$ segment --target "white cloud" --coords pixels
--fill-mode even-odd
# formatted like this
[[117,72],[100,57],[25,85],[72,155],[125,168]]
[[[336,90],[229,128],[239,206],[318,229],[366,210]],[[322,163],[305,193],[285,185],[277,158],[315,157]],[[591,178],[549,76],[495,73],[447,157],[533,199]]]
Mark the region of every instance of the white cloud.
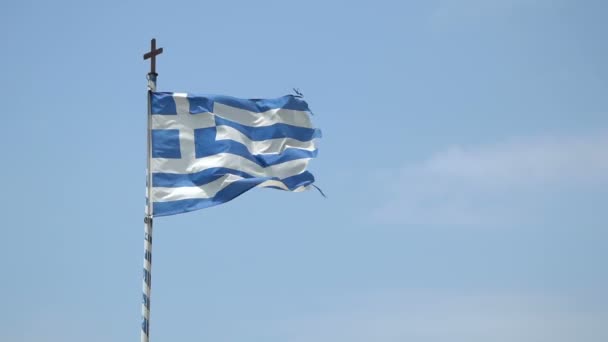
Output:
[[409,164],[397,171],[383,175],[390,184],[384,197],[388,199],[374,213],[375,220],[387,223],[474,224],[489,224],[498,222],[542,219],[542,205],[552,201],[552,197],[558,196],[560,201],[567,201],[568,193],[600,189],[608,184],[608,135],[603,134],[587,137],[517,139],[497,144],[471,147],[452,146],[418,163]]

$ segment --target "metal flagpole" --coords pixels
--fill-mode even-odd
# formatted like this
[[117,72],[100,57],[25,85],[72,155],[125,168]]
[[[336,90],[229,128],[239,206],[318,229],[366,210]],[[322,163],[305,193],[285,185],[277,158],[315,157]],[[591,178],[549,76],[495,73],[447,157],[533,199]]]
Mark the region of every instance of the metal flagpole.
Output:
[[151,70],[147,76],[148,81],[147,106],[147,159],[146,182],[146,204],[144,221],[145,225],[144,244],[143,281],[142,315],[141,342],[149,342],[150,314],[151,278],[152,252],[153,219],[152,184],[151,161],[152,154],[151,137],[151,120],[152,92],[156,91],[156,82],[158,74],[156,72],[156,56],[162,53],[163,49],[156,49],[156,39],[151,39],[151,51],[144,55],[144,60],[151,59]]

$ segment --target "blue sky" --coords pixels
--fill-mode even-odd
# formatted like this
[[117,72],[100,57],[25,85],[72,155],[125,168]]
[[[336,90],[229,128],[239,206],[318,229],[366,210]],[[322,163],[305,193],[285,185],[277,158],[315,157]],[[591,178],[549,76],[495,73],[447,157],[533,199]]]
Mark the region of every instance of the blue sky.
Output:
[[276,98],[297,87],[304,93],[324,134],[319,158],[310,165],[328,199],[313,192],[296,194],[267,190],[256,190],[222,206],[155,221],[151,332],[152,341],[419,341],[606,341],[608,337],[607,205],[608,165],[608,53],[606,41],[608,5],[601,1],[538,0],[378,1],[137,2],[133,1],[5,1],[0,4],[0,95],[4,128],[0,143],[5,153],[0,174],[4,180],[0,209],[0,341],[134,341],[139,339],[143,226],[147,63],[141,59],[153,36],[166,51],[158,59],[159,90],[225,94],[248,98]]

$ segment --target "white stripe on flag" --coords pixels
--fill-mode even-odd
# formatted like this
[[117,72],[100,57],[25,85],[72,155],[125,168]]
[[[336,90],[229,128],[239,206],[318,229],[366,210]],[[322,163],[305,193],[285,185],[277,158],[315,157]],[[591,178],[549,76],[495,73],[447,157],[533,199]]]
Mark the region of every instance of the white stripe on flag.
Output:
[[[155,202],[165,202],[188,199],[204,199],[213,198],[218,192],[237,181],[244,178],[230,173],[214,181],[204,185],[199,186],[170,188],[160,187],[153,188],[153,197],[155,198]],[[256,186],[259,187],[275,187],[289,191],[289,189],[283,182],[274,180],[268,180]],[[298,192],[307,190],[307,187],[302,186],[295,189],[294,192]]]
[[177,129],[181,130],[186,129],[193,129],[213,127],[215,126],[215,120],[212,114],[208,113],[202,113],[194,115],[180,113],[176,115],[152,115],[152,129]]
[[199,172],[209,168],[218,168],[222,167],[241,171],[256,177],[276,177],[282,179],[299,174],[305,171],[309,162],[313,158],[305,158],[293,160],[267,167],[263,167],[247,159],[240,156],[228,153],[221,153],[197,159],[193,161],[185,159],[152,158],[152,171],[163,173],[177,173],[179,174]]
[[261,113],[253,112],[219,103],[214,103],[213,113],[228,120],[244,125],[252,127],[259,127],[268,126],[279,123],[287,124],[300,127],[309,128],[313,128],[310,118],[310,114],[307,112],[282,108],[272,109]]

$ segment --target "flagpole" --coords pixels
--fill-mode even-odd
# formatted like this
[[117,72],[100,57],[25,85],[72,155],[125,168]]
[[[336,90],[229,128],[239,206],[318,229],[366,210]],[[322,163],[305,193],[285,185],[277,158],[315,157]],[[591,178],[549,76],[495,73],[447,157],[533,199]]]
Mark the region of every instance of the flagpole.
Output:
[[148,74],[148,86],[147,137],[147,155],[146,190],[146,203],[144,223],[144,252],[142,289],[143,293],[142,304],[142,317],[141,342],[149,342],[150,312],[151,282],[152,250],[153,222],[152,202],[151,191],[152,182],[151,173],[151,99],[152,93],[156,87],[156,75]]
[[156,50],[156,39],[151,39],[151,51],[143,55],[145,59],[151,59],[151,69],[147,76],[148,81],[147,104],[147,156],[146,179],[146,202],[144,222],[144,252],[142,289],[143,293],[142,304],[142,321],[140,342],[149,342],[150,316],[151,280],[152,252],[153,218],[152,183],[151,161],[152,155],[152,143],[151,139],[152,129],[151,125],[152,105],[152,94],[156,89],[156,83],[158,74],[156,72],[156,61],[155,57],[162,52],[162,48]]

